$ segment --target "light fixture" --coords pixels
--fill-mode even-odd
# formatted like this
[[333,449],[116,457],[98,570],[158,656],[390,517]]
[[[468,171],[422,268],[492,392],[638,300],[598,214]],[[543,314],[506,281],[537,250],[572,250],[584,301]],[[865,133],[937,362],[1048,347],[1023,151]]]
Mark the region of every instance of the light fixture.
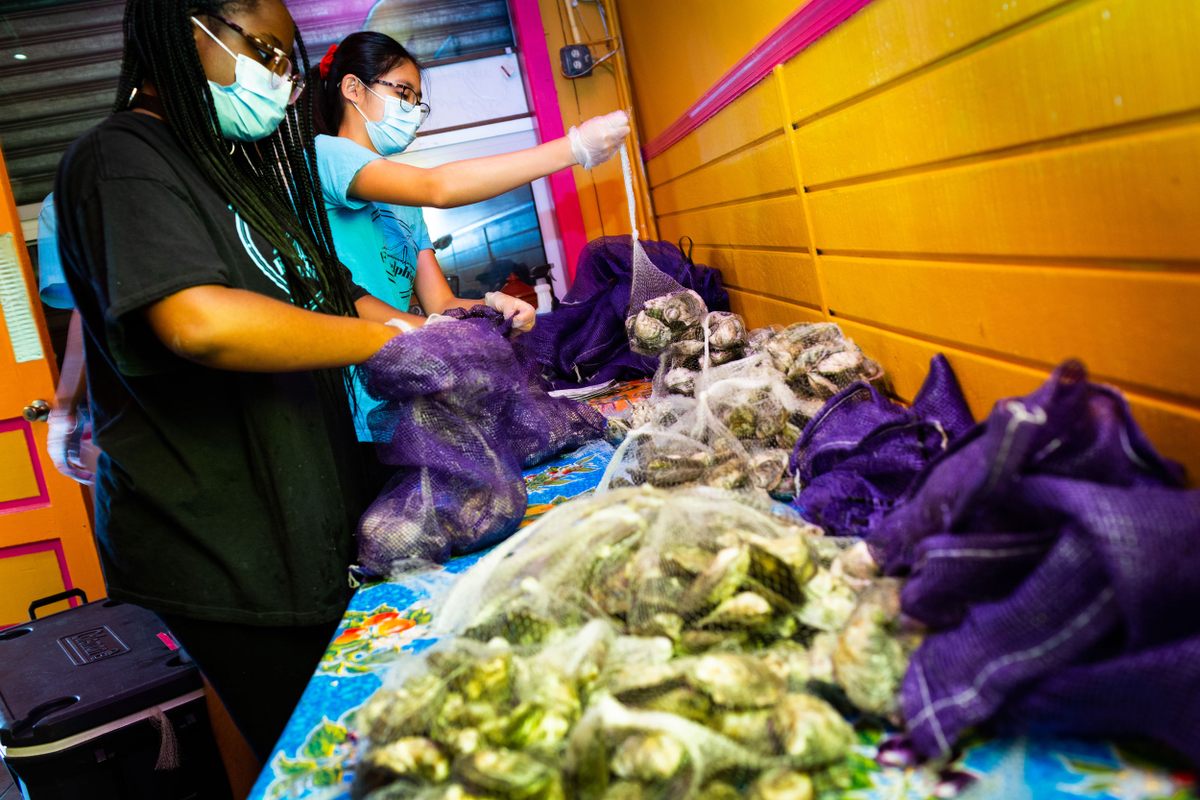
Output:
[[13,57],[19,61],[23,61],[28,59],[27,55],[23,53],[15,53]]

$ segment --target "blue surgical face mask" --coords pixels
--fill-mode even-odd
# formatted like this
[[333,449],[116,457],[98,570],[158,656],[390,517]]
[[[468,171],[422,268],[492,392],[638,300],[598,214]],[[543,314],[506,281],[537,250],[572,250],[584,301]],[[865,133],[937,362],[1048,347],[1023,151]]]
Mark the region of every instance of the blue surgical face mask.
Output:
[[209,85],[222,135],[226,138],[241,141],[254,141],[263,139],[274,133],[286,115],[292,85],[290,81],[273,73],[264,65],[244,55],[234,53],[210,31],[193,16],[192,21],[198,26],[236,61],[234,83],[228,87],[209,80]]
[[420,105],[411,105],[407,111],[400,99],[381,95],[373,91],[363,83],[364,88],[382,100],[384,104],[383,118],[378,122],[368,119],[357,104],[352,104],[365,121],[367,134],[375,150],[381,155],[388,156],[403,152],[415,138],[417,130],[424,120],[424,111]]

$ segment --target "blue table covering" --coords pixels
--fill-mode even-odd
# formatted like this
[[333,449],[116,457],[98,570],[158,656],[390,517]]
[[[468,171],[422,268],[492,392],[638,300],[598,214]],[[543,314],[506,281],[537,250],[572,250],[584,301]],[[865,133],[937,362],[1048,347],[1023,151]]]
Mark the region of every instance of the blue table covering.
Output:
[[[357,751],[352,715],[381,684],[382,677],[392,662],[428,648],[437,641],[430,633],[430,598],[423,581],[401,581],[367,584],[355,593],[340,627],[278,742],[273,758],[260,775],[250,796],[254,800],[306,799],[339,800],[347,799]],[[874,760],[880,733],[864,733],[851,761],[852,788],[841,796],[849,800],[929,800],[950,795],[958,786],[973,785],[973,795],[1016,800],[1023,798],[1098,798],[1102,800],[1183,800],[1196,797],[1194,776],[1171,772],[1108,743],[1053,739],[982,741],[965,748],[962,756],[943,770],[883,768]],[[525,524],[567,500],[593,492],[613,452],[609,445],[598,441],[525,473],[530,505]],[[596,403],[603,413],[617,413],[647,391],[644,385],[627,386]],[[451,575],[465,572],[483,556],[479,553],[451,560],[442,568]]]

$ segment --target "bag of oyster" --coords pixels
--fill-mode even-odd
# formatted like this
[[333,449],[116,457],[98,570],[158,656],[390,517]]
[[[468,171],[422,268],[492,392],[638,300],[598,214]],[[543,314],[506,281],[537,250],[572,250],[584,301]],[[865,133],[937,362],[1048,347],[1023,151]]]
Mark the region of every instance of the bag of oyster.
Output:
[[857,741],[852,728],[823,694],[871,714],[888,715],[911,647],[895,627],[896,585],[875,583],[868,553],[828,539],[784,509],[711,490],[660,491],[643,487],[613,492],[562,506],[488,555],[456,586],[434,618],[447,637],[416,666],[401,666],[359,715],[363,737],[370,744],[356,777],[358,796],[389,797],[760,797],[804,797],[840,786]]
[[[646,484],[662,488],[697,485],[776,496],[780,499],[788,499],[793,492],[787,471],[791,450],[801,431],[794,418],[799,408],[798,400],[764,353],[713,366],[702,366],[694,375],[694,397],[667,391],[634,409],[627,418],[610,427],[607,435],[619,445],[600,484],[600,490]],[[665,354],[663,370],[669,365]]]

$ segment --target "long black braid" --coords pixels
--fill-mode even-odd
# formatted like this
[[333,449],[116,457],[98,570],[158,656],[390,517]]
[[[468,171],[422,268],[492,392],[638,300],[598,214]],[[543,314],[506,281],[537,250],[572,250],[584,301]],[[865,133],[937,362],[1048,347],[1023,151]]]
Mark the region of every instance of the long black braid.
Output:
[[[280,257],[294,304],[344,316],[356,315],[348,281],[338,263],[317,174],[311,101],[308,91],[291,107],[279,129],[266,139],[232,148],[221,134],[213,102],[194,41],[191,16],[210,14],[224,15],[230,8],[252,6],[257,0],[128,0],[124,20],[124,53],[115,111],[128,110],[134,92],[146,78],[154,82],[166,112],[167,121],[190,155],[251,228],[267,239]],[[307,52],[298,31],[296,37],[304,76],[310,74]]]

